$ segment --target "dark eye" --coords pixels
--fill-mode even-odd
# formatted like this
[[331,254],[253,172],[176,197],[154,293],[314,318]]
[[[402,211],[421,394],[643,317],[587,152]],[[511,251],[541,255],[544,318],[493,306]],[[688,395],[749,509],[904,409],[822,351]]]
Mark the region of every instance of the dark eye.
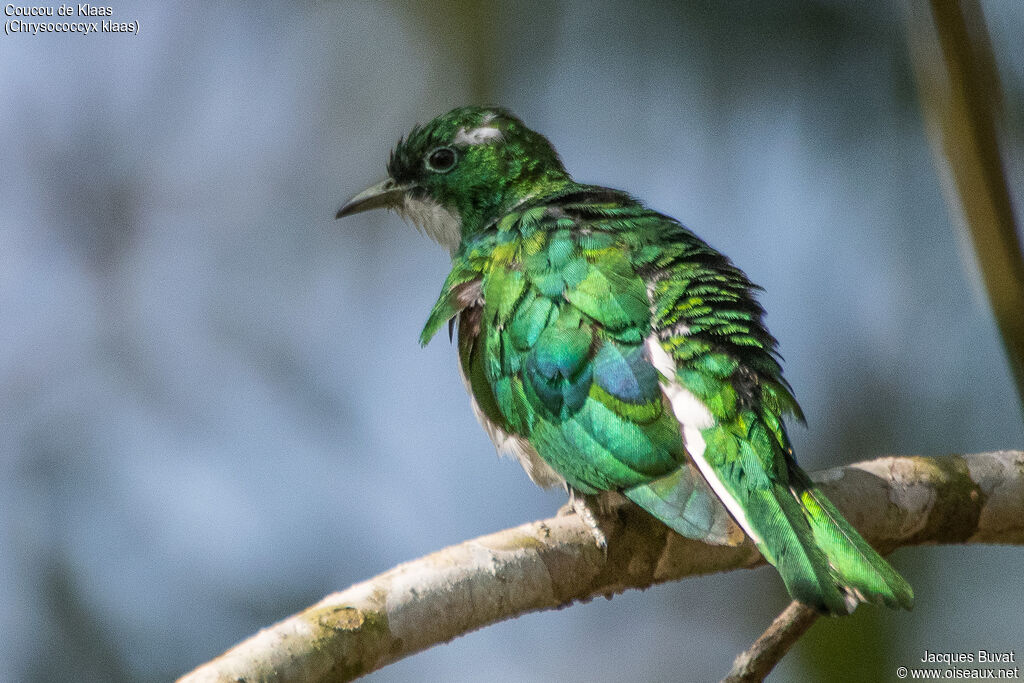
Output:
[[427,158],[426,165],[428,169],[437,172],[445,172],[451,169],[455,165],[456,159],[455,151],[450,148],[442,147],[431,152]]

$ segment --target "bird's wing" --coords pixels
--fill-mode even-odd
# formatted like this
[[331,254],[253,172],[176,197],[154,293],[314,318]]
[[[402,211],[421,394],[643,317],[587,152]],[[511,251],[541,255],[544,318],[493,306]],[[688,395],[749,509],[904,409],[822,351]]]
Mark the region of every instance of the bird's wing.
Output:
[[[665,219],[618,194],[586,193],[551,204],[529,207],[507,217],[493,231],[457,254],[456,262],[486,264],[479,267],[456,266],[428,324],[427,337],[459,311],[460,357],[464,375],[482,415],[503,432],[524,437],[539,456],[574,488],[585,493],[620,490],[685,536],[718,543],[737,543],[743,538],[705,481],[688,462],[679,423],[673,413],[647,349],[652,312],[647,284],[634,259],[644,248],[631,238],[656,231]],[[475,296],[475,305],[463,305]]]
[[792,596],[827,613],[847,613],[863,600],[910,607],[914,595],[905,581],[860,537],[796,464],[782,419],[788,414],[803,418],[781,371],[775,352],[776,343],[762,324],[762,311],[754,297],[754,286],[727,259],[678,227],[679,235],[666,241],[661,255],[646,272],[653,304],[651,357],[667,381],[666,391],[682,427],[688,453],[711,488],[769,562],[778,568]]

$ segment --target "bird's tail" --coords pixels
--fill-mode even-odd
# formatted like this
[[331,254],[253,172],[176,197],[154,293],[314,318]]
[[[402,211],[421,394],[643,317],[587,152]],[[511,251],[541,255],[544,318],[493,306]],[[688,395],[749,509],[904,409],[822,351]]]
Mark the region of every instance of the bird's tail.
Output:
[[807,475],[794,464],[790,469],[790,490],[797,501],[801,512],[812,533],[814,542],[824,553],[828,568],[850,611],[860,602],[883,604],[890,608],[912,609],[914,600],[913,590],[905,579],[865,541]]
[[[791,595],[796,599],[826,614],[849,614],[861,601],[882,604],[892,608],[913,608],[913,592],[908,583],[866,542],[791,458],[778,450],[781,444],[767,436],[765,427],[756,418],[747,424],[748,432],[742,436],[736,432],[736,426],[714,426],[703,432],[707,448],[688,448],[697,468],[736,521],[752,539],[765,558],[778,569]],[[758,451],[771,447],[775,457],[766,458]],[[774,470],[770,475],[765,466]]]

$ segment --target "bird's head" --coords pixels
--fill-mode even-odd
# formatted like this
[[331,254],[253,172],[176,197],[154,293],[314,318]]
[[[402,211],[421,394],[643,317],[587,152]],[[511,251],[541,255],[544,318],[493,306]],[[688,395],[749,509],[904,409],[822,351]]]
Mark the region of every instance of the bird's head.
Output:
[[571,182],[551,144],[541,135],[529,129],[516,117],[504,109],[470,106],[456,109],[438,117],[425,126],[415,128],[395,146],[387,166],[388,178],[356,195],[336,212],[338,218],[371,209],[386,208],[395,210],[453,253],[463,238],[483,229],[515,205],[529,198],[554,191]]

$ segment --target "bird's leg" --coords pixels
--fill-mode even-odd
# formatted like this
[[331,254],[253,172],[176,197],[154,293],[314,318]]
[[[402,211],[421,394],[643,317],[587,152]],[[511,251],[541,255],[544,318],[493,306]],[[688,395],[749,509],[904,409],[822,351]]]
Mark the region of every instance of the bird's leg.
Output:
[[560,514],[572,513],[578,515],[585,523],[594,537],[597,545],[601,550],[607,553],[607,538],[602,523],[607,528],[608,523],[612,521],[612,515],[614,508],[613,500],[608,496],[603,494],[593,495],[584,494],[569,486],[569,500],[567,505],[561,510]]

